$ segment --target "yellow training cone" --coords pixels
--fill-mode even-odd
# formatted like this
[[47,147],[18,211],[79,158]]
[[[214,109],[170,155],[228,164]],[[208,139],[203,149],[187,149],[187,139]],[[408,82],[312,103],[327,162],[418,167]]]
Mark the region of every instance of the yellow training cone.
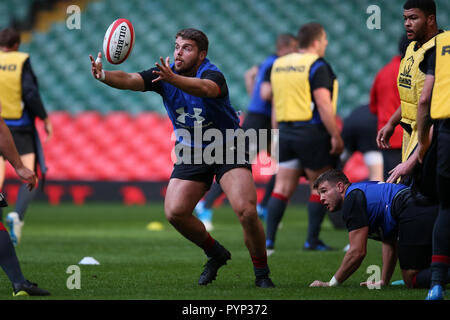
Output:
[[151,231],[159,231],[164,229],[163,225],[162,224],[162,223],[155,221],[154,222],[150,222],[147,226],[146,228]]

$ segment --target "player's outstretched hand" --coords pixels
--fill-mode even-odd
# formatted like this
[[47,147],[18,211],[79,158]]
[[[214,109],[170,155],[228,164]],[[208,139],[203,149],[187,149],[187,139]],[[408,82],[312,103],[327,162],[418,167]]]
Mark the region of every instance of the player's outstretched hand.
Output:
[[320,280],[315,280],[315,281],[311,283],[309,287],[329,287],[329,283],[328,282],[318,281]]
[[18,176],[27,183],[28,187],[28,188],[30,191],[36,186],[38,179],[34,171],[31,170],[23,166],[16,169],[15,169]]
[[155,63],[156,67],[160,70],[154,70],[153,73],[158,75],[158,78],[157,78],[151,81],[153,82],[157,82],[163,80],[167,82],[171,82],[170,81],[173,77],[175,75],[170,66],[170,58],[166,56],[165,62],[161,56],[160,59],[161,64],[157,63]]
[[415,166],[409,162],[411,161],[407,161],[403,163],[401,163],[389,172],[389,178],[385,181],[388,183],[397,183],[397,182],[399,178],[403,178],[410,174],[412,171],[414,167]]
[[390,148],[390,144],[389,142],[391,137],[392,137],[395,128],[388,122],[385,126],[384,126],[378,131],[376,140],[377,146],[381,149],[388,149]]
[[379,280],[381,281],[372,282],[368,282],[370,281],[360,283],[360,286],[371,287],[377,287],[377,288],[381,286],[384,286],[385,284],[383,280]]
[[91,72],[95,79],[100,80],[102,76],[102,70],[103,72],[102,66],[102,62],[101,60],[102,56],[101,52],[99,52],[97,57],[95,61],[92,55],[89,55],[91,62]]

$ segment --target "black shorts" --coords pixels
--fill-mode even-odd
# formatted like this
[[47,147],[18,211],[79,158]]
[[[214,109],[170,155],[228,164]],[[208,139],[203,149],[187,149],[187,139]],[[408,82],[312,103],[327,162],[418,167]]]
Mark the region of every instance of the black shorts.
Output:
[[[249,112],[245,118],[241,128],[245,131],[249,129],[253,129],[256,130],[257,136],[257,143],[255,144],[251,143],[249,146],[250,157],[252,158],[260,152],[264,150],[268,151],[270,154],[271,146],[271,118],[263,114]],[[265,135],[260,134],[259,130],[267,130]],[[266,137],[264,142],[259,138]]]
[[337,165],[338,157],[330,154],[331,146],[331,138],[324,126],[320,124],[279,123],[279,163],[295,160],[300,160],[300,167],[315,170],[330,166],[334,168]]
[[36,153],[35,142],[35,137],[32,129],[16,130],[14,128],[10,128],[11,133],[16,147],[18,151],[19,155],[23,155],[31,153]]
[[434,224],[438,214],[438,206],[430,204],[427,199],[422,196],[413,194],[410,189],[406,189],[396,197],[393,207],[393,217],[397,220],[399,225],[398,242],[398,252],[400,268],[403,270],[422,270],[429,267],[431,262],[432,248],[432,236]]
[[[215,176],[216,182],[220,183],[220,180],[225,173],[236,168],[248,168],[251,172],[252,168],[249,159],[248,147],[247,143],[243,149],[242,149],[234,143],[223,149],[223,158],[216,163],[207,164],[202,161],[198,160],[194,157],[195,153],[193,149],[184,148],[182,151],[189,151],[191,155],[190,161],[187,163],[175,163],[170,179],[175,178],[185,180],[204,182],[207,190],[209,190]],[[238,157],[237,152],[239,150],[243,150],[245,154]],[[183,152],[178,153],[182,156]]]

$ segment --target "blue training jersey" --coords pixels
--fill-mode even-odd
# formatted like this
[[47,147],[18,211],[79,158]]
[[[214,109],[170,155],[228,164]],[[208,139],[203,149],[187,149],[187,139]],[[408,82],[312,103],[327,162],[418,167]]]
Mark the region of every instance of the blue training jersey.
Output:
[[259,66],[257,76],[256,74],[255,84],[253,90],[251,99],[247,109],[248,112],[258,113],[259,114],[263,114],[271,118],[272,110],[272,102],[270,101],[263,100],[260,95],[261,91],[261,86],[264,80],[266,74],[271,68],[274,62],[278,57],[277,55],[271,55]]
[[[164,81],[161,81],[162,88],[161,93],[162,98],[169,117],[173,125],[178,142],[194,147],[207,147],[211,142],[201,140],[201,146],[194,139],[194,131],[201,132],[202,136],[207,129],[216,129],[220,131],[225,139],[227,129],[238,129],[240,120],[231,104],[228,94],[222,97],[214,98],[207,98],[195,97]],[[202,73],[208,70],[222,72],[206,58],[197,71],[196,77],[201,79]],[[186,129],[190,134],[193,140],[189,141],[185,136],[178,134],[178,129]],[[173,62],[170,67],[176,72],[173,67]]]
[[347,196],[352,190],[359,189],[364,193],[367,204],[367,212],[369,224],[369,238],[382,239],[392,238],[397,235],[398,225],[392,216],[391,213],[393,202],[396,194],[407,187],[407,186],[400,184],[395,184],[372,181],[367,182],[353,183],[348,187],[345,196]]

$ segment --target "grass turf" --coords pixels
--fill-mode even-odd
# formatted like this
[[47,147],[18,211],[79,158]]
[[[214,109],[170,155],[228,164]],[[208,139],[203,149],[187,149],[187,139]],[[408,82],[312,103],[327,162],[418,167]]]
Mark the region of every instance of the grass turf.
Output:
[[[327,218],[322,227],[321,238],[325,243],[340,249],[334,252],[308,252],[301,249],[306,236],[307,216],[305,206],[288,206],[277,240],[275,254],[268,258],[273,280],[277,288],[269,290],[255,288],[252,264],[247,250],[244,245],[241,227],[230,207],[226,206],[215,210],[214,221],[215,230],[210,233],[232,252],[232,260],[220,270],[216,281],[205,287],[197,285],[198,278],[206,261],[203,251],[182,237],[165,220],[162,203],[143,206],[125,206],[113,204],[89,204],[82,206],[63,204],[59,206],[51,206],[35,202],[29,209],[23,231],[22,243],[16,249],[24,276],[52,293],[44,299],[73,300],[118,299],[197,300],[346,300],[350,299],[365,300],[406,300],[413,299],[424,300],[428,290],[409,290],[402,286],[393,286],[370,290],[358,285],[371,275],[365,272],[370,265],[381,265],[381,244],[369,239],[368,253],[359,270],[340,287],[330,288],[308,288],[309,284],[316,279],[328,281],[340,265],[344,253],[341,249],[348,243],[347,232],[340,230],[335,230]],[[85,256],[95,257],[101,264],[94,266],[81,266],[81,289],[68,289],[66,283],[71,274],[66,273],[68,266],[75,265]],[[5,274],[0,272],[0,299],[37,299],[36,297],[13,298],[10,284]],[[161,231],[148,231],[146,225],[153,221],[160,221],[165,228]],[[402,279],[398,265],[392,280]]]

